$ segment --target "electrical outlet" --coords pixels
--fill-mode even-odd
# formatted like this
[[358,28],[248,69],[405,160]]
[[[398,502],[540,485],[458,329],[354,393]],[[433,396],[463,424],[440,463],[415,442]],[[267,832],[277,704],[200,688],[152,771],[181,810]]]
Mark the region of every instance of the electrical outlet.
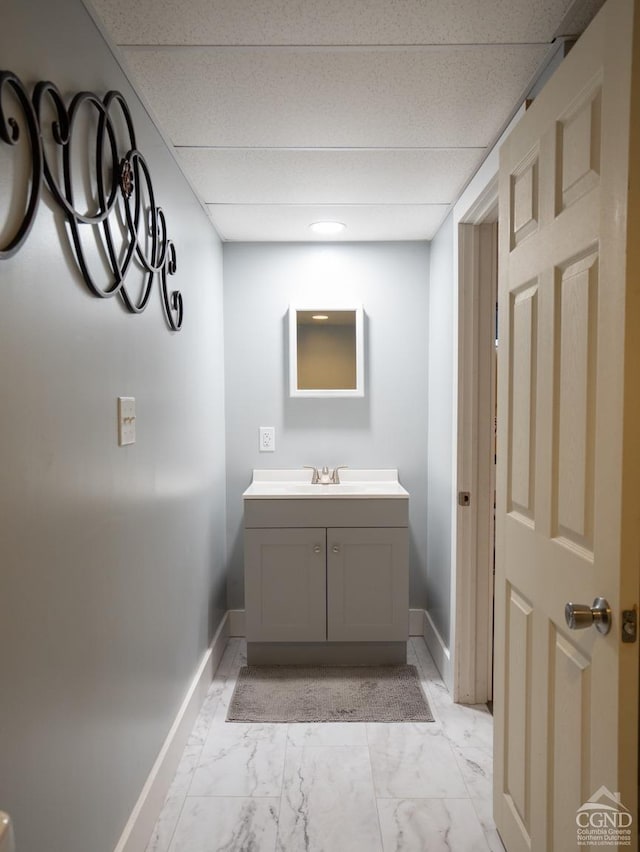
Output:
[[119,446],[129,445],[135,443],[136,439],[136,432],[135,425],[136,421],[135,410],[135,398],[131,397],[118,397],[118,442]]
[[275,427],[259,427],[259,452],[275,452]]

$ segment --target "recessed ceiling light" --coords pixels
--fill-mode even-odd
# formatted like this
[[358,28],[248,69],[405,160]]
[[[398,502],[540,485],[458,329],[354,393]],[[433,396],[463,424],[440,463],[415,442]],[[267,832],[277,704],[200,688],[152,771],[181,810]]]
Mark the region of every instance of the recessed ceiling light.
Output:
[[328,315],[324,314],[315,314],[317,315],[312,315],[312,319],[315,320],[326,320],[329,318]]
[[315,233],[326,235],[335,234],[340,232],[346,229],[346,225],[343,223],[332,221],[321,221],[310,224],[309,228]]

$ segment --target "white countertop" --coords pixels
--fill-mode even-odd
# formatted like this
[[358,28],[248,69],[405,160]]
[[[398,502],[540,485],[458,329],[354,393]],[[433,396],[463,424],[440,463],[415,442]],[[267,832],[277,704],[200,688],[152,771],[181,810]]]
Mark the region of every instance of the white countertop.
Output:
[[252,482],[242,495],[246,499],[257,499],[360,498],[374,499],[379,498],[408,498],[409,494],[399,482],[397,469],[377,470],[356,470],[347,468],[339,470],[340,484],[311,484],[312,471],[308,469],[278,470],[254,470]]

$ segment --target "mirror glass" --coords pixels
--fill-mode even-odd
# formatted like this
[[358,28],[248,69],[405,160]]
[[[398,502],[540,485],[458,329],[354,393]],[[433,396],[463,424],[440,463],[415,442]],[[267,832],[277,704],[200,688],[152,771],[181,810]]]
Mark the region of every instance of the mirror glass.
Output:
[[364,396],[363,369],[362,307],[318,308],[290,306],[290,396]]

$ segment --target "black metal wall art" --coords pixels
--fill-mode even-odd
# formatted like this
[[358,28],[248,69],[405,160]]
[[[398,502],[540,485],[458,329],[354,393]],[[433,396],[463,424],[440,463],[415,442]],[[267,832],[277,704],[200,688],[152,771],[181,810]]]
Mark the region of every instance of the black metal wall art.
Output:
[[[165,215],[156,202],[148,164],[137,146],[130,112],[123,94],[110,90],[103,99],[90,92],[78,92],[67,107],[58,88],[51,82],[37,82],[31,98],[21,80],[10,71],[0,71],[0,139],[9,146],[29,143],[30,172],[27,176],[28,186],[15,191],[16,198],[22,192],[24,210],[18,214],[19,223],[0,247],[0,260],[11,258],[23,246],[29,235],[41,200],[44,180],[52,198],[65,215],[75,257],[84,281],[91,293],[100,298],[119,296],[129,312],[140,313],[146,308],[157,275],[166,321],[171,330],[179,331],[183,320],[183,301],[180,291],[168,291],[168,277],[176,273],[176,253],[174,244],[168,237]],[[74,156],[74,133],[80,126],[83,138],[95,142],[94,152],[86,151],[81,165]],[[125,285],[127,275],[137,269],[134,297]],[[21,110],[20,123],[5,107]],[[24,169],[15,168],[13,180],[22,180]],[[20,138],[24,129],[27,138]],[[82,212],[79,205],[89,208]]]

